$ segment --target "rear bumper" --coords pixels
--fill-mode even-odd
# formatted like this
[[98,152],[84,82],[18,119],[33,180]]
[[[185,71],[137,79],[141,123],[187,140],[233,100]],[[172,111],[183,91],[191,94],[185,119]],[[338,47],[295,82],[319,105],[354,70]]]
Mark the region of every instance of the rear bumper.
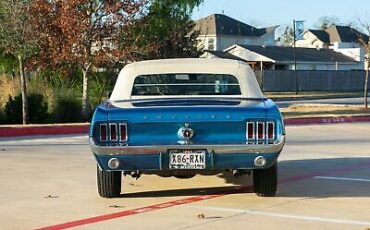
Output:
[[257,157],[262,156],[266,159],[266,164],[263,168],[271,167],[276,161],[285,143],[285,136],[283,136],[276,144],[254,145],[182,145],[160,146],[98,146],[90,139],[92,151],[101,169],[108,171],[113,170],[108,167],[108,163],[110,159],[115,158],[121,162],[120,166],[113,171],[131,171],[138,170],[144,172],[162,170],[169,170],[169,149],[206,149],[206,168],[201,170],[204,171],[230,169],[251,169],[260,168],[255,165],[254,161]]
[[[105,171],[139,171],[144,173],[154,171],[176,171],[177,169],[170,169],[169,154],[166,153],[162,154],[131,155],[109,156],[111,155],[94,155],[100,168]],[[199,172],[207,172],[215,170],[238,169],[246,169],[248,170],[260,168],[269,168],[276,162],[280,152],[275,153],[259,154],[222,154],[206,153],[206,168],[196,170]],[[259,156],[263,156],[266,160],[266,164],[262,167],[259,167],[254,164],[254,160]],[[108,163],[113,158],[119,159],[120,166],[114,170],[109,168]],[[193,169],[179,169],[185,172]]]
[[285,143],[285,134],[275,143],[271,144],[247,145],[248,144],[242,145],[172,145],[150,146],[99,146],[95,144],[94,140],[90,137],[90,145],[92,152],[96,155],[111,155],[117,156],[124,155],[159,154],[167,153],[168,149],[204,149],[208,151],[206,152],[217,154],[238,154],[242,153],[247,154],[255,154],[276,153],[281,151]]

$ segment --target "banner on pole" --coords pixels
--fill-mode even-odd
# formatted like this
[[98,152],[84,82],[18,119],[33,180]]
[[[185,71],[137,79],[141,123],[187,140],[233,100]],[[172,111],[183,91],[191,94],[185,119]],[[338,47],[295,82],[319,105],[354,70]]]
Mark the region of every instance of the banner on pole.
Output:
[[295,29],[295,36],[296,40],[303,40],[304,25],[304,21],[302,20],[298,20],[300,21],[294,21],[295,25],[294,23]]

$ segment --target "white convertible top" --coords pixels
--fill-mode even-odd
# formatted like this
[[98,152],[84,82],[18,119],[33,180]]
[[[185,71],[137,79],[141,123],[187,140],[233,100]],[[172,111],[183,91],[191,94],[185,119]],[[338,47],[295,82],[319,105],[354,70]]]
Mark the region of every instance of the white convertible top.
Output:
[[[242,63],[244,62],[228,59],[187,58],[181,58],[179,59],[165,59],[136,62],[125,66],[120,72],[117,79],[114,89],[110,98],[111,101],[124,100],[130,100],[134,80],[137,76],[155,74],[170,74],[195,73],[208,74],[226,74],[236,76],[239,82],[242,95],[238,97],[245,97],[262,98],[263,96],[254,74],[252,70],[247,63]],[[151,96],[153,98],[164,96]],[[176,97],[181,97],[181,95],[176,95]],[[185,97],[192,97],[188,95]]]

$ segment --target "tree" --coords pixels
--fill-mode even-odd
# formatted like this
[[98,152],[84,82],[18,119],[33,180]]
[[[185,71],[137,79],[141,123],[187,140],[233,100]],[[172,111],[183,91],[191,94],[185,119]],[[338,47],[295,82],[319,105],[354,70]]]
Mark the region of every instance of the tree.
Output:
[[200,4],[203,0],[182,0],[178,1],[172,0],[153,0],[147,2],[147,11],[138,24],[139,25],[128,38],[127,34],[121,36],[121,44],[136,44],[138,52],[136,56],[137,59],[153,59],[164,58],[187,57],[198,57],[202,53],[197,47],[197,43],[196,39],[198,35],[197,31],[194,31],[194,23],[191,19],[191,14],[194,8]]
[[293,41],[294,39],[294,35],[293,28],[289,26],[286,26],[284,32],[278,39],[279,44],[285,46],[292,46]]
[[27,124],[28,119],[27,84],[25,73],[25,63],[37,50],[37,42],[33,33],[33,29],[30,22],[29,5],[29,1],[25,0],[0,0],[0,46],[6,54],[10,54],[16,58],[18,63],[21,82],[22,106],[22,116],[23,124]]
[[83,79],[82,100],[82,113],[85,119],[89,116],[89,78],[93,67],[104,66],[124,60],[128,54],[132,53],[132,46],[118,47],[116,42],[119,34],[129,30],[134,25],[136,20],[139,15],[143,5],[143,1],[121,0],[110,1],[92,0],[72,0],[68,1],[58,0],[34,0],[32,7],[32,14],[37,15],[33,23],[36,25],[38,35],[40,38],[40,54],[38,58],[38,63],[60,67],[73,64],[82,70]]
[[3,49],[0,49],[0,73],[10,73],[12,74],[12,78],[14,81],[15,73],[15,68],[17,65],[17,60],[13,55],[6,53],[5,52]]
[[368,81],[369,77],[370,57],[370,37],[369,39],[370,33],[370,20],[362,19],[358,19],[360,25],[366,32],[368,36],[366,37],[359,35],[360,39],[360,42],[364,48],[366,52],[365,61],[365,73],[364,92],[364,105],[367,110],[368,106]]
[[340,19],[334,16],[323,16],[319,18],[318,21],[315,26],[316,27],[322,30],[325,30],[330,27],[334,25],[336,25],[340,24]]

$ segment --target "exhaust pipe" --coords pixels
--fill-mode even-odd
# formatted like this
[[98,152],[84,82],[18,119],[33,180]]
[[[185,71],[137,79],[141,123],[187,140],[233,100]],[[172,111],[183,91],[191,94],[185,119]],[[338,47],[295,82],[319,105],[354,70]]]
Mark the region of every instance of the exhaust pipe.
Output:
[[239,170],[233,169],[232,172],[233,177],[238,177],[242,175]]
[[231,172],[234,178],[235,177],[239,177],[247,174],[248,175],[252,174],[251,173],[251,171],[250,170],[242,169],[234,169],[232,170],[231,171]]
[[131,177],[136,179],[136,180],[140,178],[141,176],[141,174],[139,170],[135,170],[137,171],[131,171],[130,176],[131,174]]

